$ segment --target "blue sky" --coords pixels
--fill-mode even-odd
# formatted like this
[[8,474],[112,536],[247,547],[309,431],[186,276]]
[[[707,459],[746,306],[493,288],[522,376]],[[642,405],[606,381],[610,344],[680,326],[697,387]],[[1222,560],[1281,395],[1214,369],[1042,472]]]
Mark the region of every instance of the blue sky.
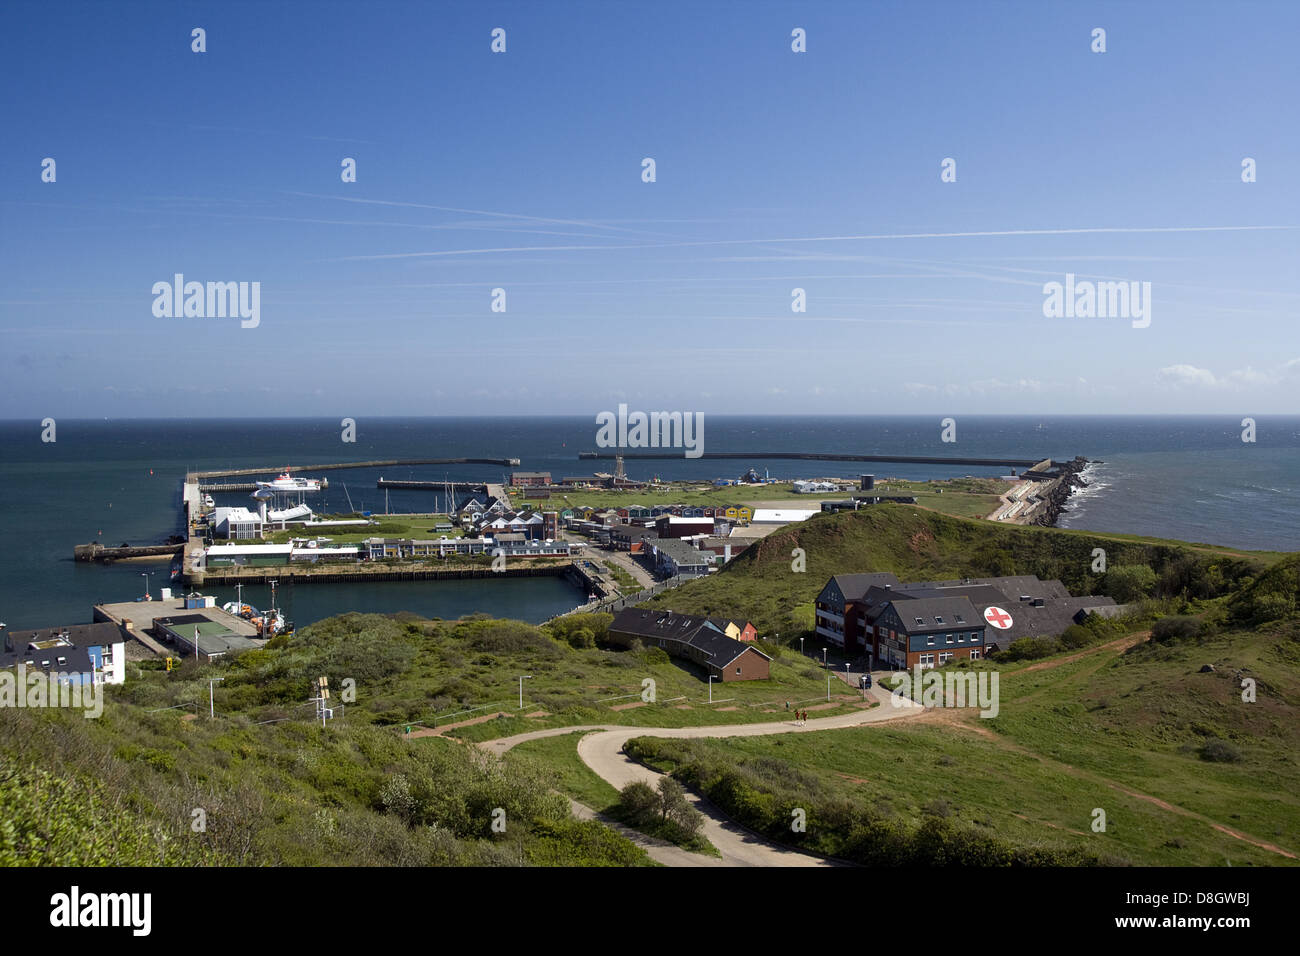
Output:
[[[1300,5],[1289,3],[160,3],[68,4],[8,3],[0,48],[0,183],[1,417],[577,413],[630,406],[723,413],[1287,413],[1300,393],[1300,132],[1295,121]],[[178,273],[188,280],[261,282],[261,325],[245,330],[236,319],[154,317],[152,286]],[[1151,326],[1138,329],[1124,318],[1044,318],[1044,282],[1082,279],[1151,282]],[[207,30],[207,53],[191,52],[191,28]],[[1258,182],[1241,183],[1242,158],[1256,159]],[[807,53],[790,51],[792,28],[807,30]],[[357,160],[357,183],[340,181],[342,158]],[[506,29],[506,53],[490,52],[492,28]],[[506,289],[506,313],[490,312],[492,288]],[[57,160],[57,182],[41,182],[43,158]],[[657,182],[641,182],[642,158],[656,160]],[[957,160],[957,182],[940,182],[945,157]],[[807,312],[791,312],[793,288],[806,289]],[[1095,27],[1106,29],[1106,53],[1089,50]]]

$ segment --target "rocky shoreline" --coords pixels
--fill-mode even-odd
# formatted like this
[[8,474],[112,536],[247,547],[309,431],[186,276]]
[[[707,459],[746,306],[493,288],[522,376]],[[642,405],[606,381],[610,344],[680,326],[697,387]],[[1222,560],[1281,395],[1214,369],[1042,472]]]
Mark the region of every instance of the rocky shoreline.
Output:
[[1065,504],[1077,489],[1087,487],[1089,483],[1080,476],[1085,467],[1092,462],[1083,456],[1077,456],[1070,461],[1059,463],[1060,477],[1046,497],[1046,502],[1041,512],[1030,523],[1047,527],[1054,527],[1064,509]]

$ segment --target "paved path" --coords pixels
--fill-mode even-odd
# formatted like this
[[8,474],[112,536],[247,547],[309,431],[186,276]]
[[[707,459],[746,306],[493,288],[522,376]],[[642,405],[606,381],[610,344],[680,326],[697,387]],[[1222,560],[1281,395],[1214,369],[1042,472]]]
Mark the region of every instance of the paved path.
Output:
[[[577,744],[578,755],[596,774],[619,790],[638,779],[656,787],[660,775],[625,756],[623,746],[631,738],[643,736],[667,738],[723,738],[844,729],[923,714],[923,708],[903,698],[904,706],[895,707],[890,693],[876,683],[870,691],[881,706],[840,715],[809,719],[802,727],[791,720],[763,723],[665,728],[593,725],[550,728],[481,743],[481,747],[499,755],[526,741],[590,730]],[[707,802],[688,792],[688,797],[705,818],[702,833],[721,853],[721,859],[705,857],[672,847],[673,853],[637,840],[653,858],[666,865],[781,866],[824,866],[833,864],[821,858],[779,846],[739,826]]]

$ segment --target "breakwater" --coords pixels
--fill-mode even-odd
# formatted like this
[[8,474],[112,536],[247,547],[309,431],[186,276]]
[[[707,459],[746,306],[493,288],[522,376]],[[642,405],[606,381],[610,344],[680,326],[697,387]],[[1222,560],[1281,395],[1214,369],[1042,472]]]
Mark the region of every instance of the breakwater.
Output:
[[[777,452],[721,452],[703,454],[691,459],[796,460],[808,460],[842,462],[888,463],[1005,467],[1016,467],[1044,471],[1053,466],[1052,459],[1026,459],[926,456],[900,456]],[[656,452],[601,452],[585,451],[579,453],[579,460],[614,459],[619,456],[625,460],[667,460],[684,458],[684,452],[679,449]]]
[[1078,489],[1087,486],[1087,481],[1081,477],[1081,473],[1089,463],[1088,459],[1077,455],[1072,461],[1058,463],[1059,475],[1053,484],[1044,494],[1045,501],[1030,523],[1048,527],[1055,526],[1069,498]]

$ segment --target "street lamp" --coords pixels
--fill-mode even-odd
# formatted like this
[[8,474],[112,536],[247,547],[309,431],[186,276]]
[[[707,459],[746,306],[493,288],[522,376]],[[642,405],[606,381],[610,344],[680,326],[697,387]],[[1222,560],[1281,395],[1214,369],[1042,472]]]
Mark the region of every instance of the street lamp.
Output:
[[712,703],[712,681],[714,680],[714,676],[710,673],[708,676],[709,702]]
[[224,681],[224,678],[216,677],[218,678],[209,678],[210,690],[210,719],[214,719],[214,699],[213,692],[215,683],[218,682]]
[[523,709],[523,680],[528,679],[532,679],[532,675],[519,675],[519,709]]
[[804,645],[805,637],[801,635],[800,640],[801,656],[804,656]]
[[150,592],[149,578],[152,576],[152,572],[140,572],[140,575],[146,579],[146,587],[145,596],[149,598]]

